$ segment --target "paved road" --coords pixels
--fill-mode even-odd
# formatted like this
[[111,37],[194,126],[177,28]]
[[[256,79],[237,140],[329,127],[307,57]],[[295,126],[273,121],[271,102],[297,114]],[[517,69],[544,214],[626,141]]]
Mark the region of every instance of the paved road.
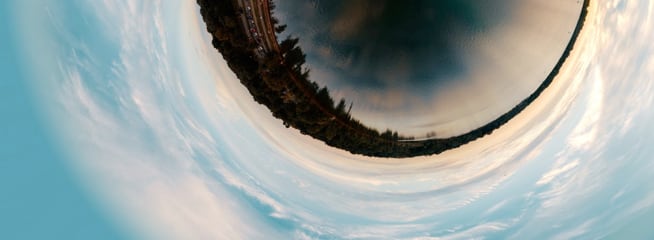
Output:
[[266,22],[266,32],[265,36],[270,48],[268,49],[272,49],[276,51],[279,51],[279,46],[272,21],[271,11],[270,4],[272,4],[272,0],[257,0],[263,3],[261,5],[263,8],[264,19]]
[[243,11],[240,17],[242,26],[244,26],[244,31],[246,31],[250,40],[257,43],[258,47],[256,52],[259,57],[263,57],[266,52],[278,50],[278,45],[273,26],[270,18],[272,17],[270,13],[269,4],[268,0],[238,0],[239,7],[244,10]]
[[[262,50],[256,51],[258,57],[263,58],[265,53],[271,51],[275,51],[279,52],[279,44],[276,37],[271,19],[270,4],[269,0],[237,0],[238,4],[243,10],[241,17],[241,21],[249,37],[254,41],[258,43]],[[333,114],[331,110],[319,103],[315,97],[313,91],[309,89],[287,69],[291,79],[310,100],[311,104],[317,107],[323,112],[331,117],[329,120],[334,121],[344,126],[349,130],[353,132],[358,132],[366,137],[369,133],[365,131],[361,131],[352,127],[347,120]],[[391,140],[383,139],[379,139],[390,144],[416,144],[414,143],[399,143]],[[377,137],[374,134],[369,137]],[[279,61],[282,61],[281,56]]]

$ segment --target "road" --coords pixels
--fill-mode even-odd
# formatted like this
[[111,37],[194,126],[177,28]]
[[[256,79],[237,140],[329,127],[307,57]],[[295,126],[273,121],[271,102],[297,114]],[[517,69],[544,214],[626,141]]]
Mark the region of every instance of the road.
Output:
[[250,40],[258,45],[256,53],[261,59],[267,51],[278,51],[279,47],[271,19],[270,6],[270,2],[267,0],[238,0],[237,3],[242,10],[242,14],[240,14],[241,24],[247,33]]
[[[244,10],[240,16],[241,22],[250,40],[258,44],[258,50],[255,52],[259,58],[263,58],[266,53],[271,51],[280,52],[280,48],[275,33],[270,8],[271,0],[237,0],[239,7]],[[348,122],[348,120],[336,115],[332,113],[332,109],[328,109],[320,103],[315,97],[315,92],[308,89],[306,85],[293,74],[290,69],[286,69],[291,79],[305,95],[313,105],[317,107],[324,113],[330,116],[330,121],[335,121],[352,132],[358,132],[363,135],[375,138],[384,142],[391,144],[398,144],[398,142],[382,138],[368,132],[353,128]],[[280,56],[280,61],[284,60]],[[410,143],[402,143],[405,145]]]

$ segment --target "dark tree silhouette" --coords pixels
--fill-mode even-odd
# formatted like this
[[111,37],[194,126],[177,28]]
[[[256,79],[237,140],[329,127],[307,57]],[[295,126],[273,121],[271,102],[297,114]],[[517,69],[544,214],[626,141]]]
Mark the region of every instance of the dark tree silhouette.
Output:
[[[367,127],[349,115],[353,103],[345,110],[345,100],[341,99],[336,106],[327,89],[309,80],[309,69],[304,67],[306,56],[298,45],[300,39],[289,37],[280,42],[275,50],[271,50],[262,55],[257,50],[257,43],[248,38],[247,26],[242,26],[243,11],[235,0],[197,0],[208,31],[213,37],[212,44],[222,55],[231,69],[257,102],[266,106],[276,118],[281,119],[284,126],[296,128],[301,132],[322,141],[331,146],[346,150],[352,153],[380,157],[410,157],[424,155],[437,154],[449,149],[455,148],[491,133],[523,110],[540,95],[543,90],[548,87],[571,50],[585,20],[589,0],[585,0],[581,16],[569,45],[554,69],[536,91],[508,112],[482,127],[458,136],[417,141],[414,137],[404,136],[395,131],[388,129],[381,133],[377,130]],[[286,25],[277,26],[278,20],[272,17],[270,20],[276,33],[281,33],[286,29]],[[436,133],[425,134],[434,137]],[[274,4],[269,4],[270,8],[274,8]]]

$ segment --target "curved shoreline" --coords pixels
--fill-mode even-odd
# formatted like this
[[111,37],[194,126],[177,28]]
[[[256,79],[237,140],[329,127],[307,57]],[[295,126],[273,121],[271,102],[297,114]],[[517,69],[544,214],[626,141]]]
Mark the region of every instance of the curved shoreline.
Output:
[[[250,10],[244,11],[243,0],[223,1],[219,3],[202,0],[197,0],[204,20],[207,24],[207,29],[213,36],[212,44],[218,49],[232,70],[258,103],[265,105],[272,113],[274,117],[281,119],[287,127],[293,127],[305,134],[322,141],[328,145],[348,151],[352,153],[375,157],[402,158],[438,154],[468,143],[491,133],[520,113],[538,97],[552,82],[569,56],[586,21],[590,0],[584,1],[575,29],[562,55],[547,77],[534,92],[510,110],[494,120],[476,129],[457,136],[423,140],[414,140],[410,137],[403,137],[396,132],[388,130],[382,133],[368,127],[351,117],[344,109],[343,99],[336,107],[326,88],[319,88],[317,84],[308,80],[308,71],[301,66],[304,62],[304,55],[294,39],[286,39],[280,44],[274,40],[273,49],[263,49],[260,41],[253,41],[250,30],[257,28],[268,37],[276,37],[273,32],[277,20],[270,16],[271,9],[266,0],[262,4],[268,12],[264,14],[268,26],[250,25],[249,30],[246,22],[250,19],[263,16],[255,15]],[[249,3],[258,3],[250,0]]]

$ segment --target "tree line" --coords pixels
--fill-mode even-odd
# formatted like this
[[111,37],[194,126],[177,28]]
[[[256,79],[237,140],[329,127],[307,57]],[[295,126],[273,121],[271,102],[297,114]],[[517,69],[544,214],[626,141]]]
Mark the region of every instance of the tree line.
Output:
[[[230,68],[253,97],[255,101],[266,106],[276,118],[281,119],[286,127],[292,127],[304,134],[322,141],[328,145],[354,153],[368,156],[401,158],[435,154],[460,146],[490,133],[508,121],[520,112],[539,95],[551,82],[567,54],[563,55],[561,62],[535,92],[508,112],[491,122],[477,129],[461,135],[447,138],[439,138],[419,141],[388,129],[382,132],[364,125],[350,115],[344,99],[334,102],[327,89],[310,80],[310,70],[305,67],[306,55],[298,45],[299,39],[290,36],[278,43],[278,51],[269,50],[262,57],[256,53],[257,43],[248,39],[247,26],[241,26],[242,10],[234,0],[215,1],[207,0],[197,0],[203,18],[207,26],[207,30],[213,37],[212,44],[221,54]],[[270,19],[276,33],[282,33],[287,25],[279,25],[277,18]],[[584,24],[582,20],[578,27]]]

